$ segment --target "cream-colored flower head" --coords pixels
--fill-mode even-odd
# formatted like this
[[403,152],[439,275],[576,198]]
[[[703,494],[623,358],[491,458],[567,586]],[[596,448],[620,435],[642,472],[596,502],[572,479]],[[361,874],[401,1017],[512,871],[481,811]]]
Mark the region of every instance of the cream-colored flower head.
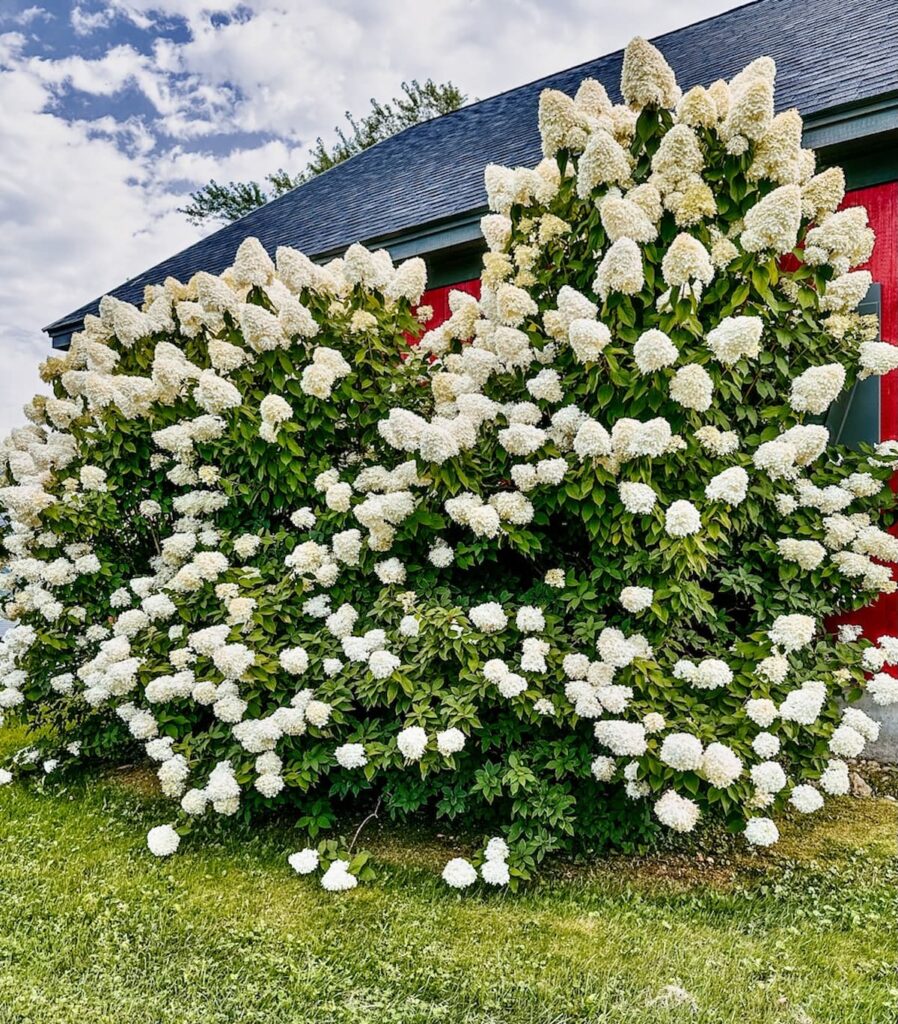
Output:
[[610,293],[617,292],[631,295],[637,293],[643,288],[644,276],[641,251],[638,244],[629,238],[622,238],[612,244],[599,266],[593,286],[597,294],[604,300]]
[[625,48],[621,78],[621,92],[625,100],[631,107],[638,108],[653,106],[671,108],[675,107],[680,97],[680,93],[673,70],[658,49],[641,37],[634,37]]
[[588,198],[594,189],[601,185],[611,185],[624,184],[629,181],[631,174],[631,165],[627,152],[606,130],[600,129],[591,134],[579,162],[577,180],[577,193],[582,198]]
[[569,96],[559,90],[547,89],[540,94],[538,119],[544,157],[553,157],[560,150],[564,149],[579,152],[586,146],[588,135],[588,123],[586,115]]
[[574,98],[574,103],[578,110],[588,117],[597,120],[610,118],[613,106],[609,98],[605,87],[595,79],[587,78],[582,81]]
[[693,127],[713,128],[718,120],[718,109],[713,95],[706,89],[701,86],[696,86],[688,91],[682,98],[677,107],[677,118],[680,123]]
[[662,263],[662,274],[665,282],[673,288],[697,281],[708,285],[713,278],[714,270],[709,255],[703,244],[696,238],[686,233],[678,234],[665,254]]
[[801,144],[803,126],[801,118],[797,110],[791,109],[776,116],[756,145],[753,161],[748,171],[748,177],[755,179],[767,178],[779,184],[797,183],[801,180],[804,160]]
[[796,246],[801,222],[801,188],[792,183],[773,190],[750,209],[744,218],[744,229],[740,237],[743,248],[750,252],[769,251],[777,255],[788,253]]
[[826,214],[834,212],[840,206],[845,194],[845,180],[844,171],[838,167],[831,167],[809,179],[802,187],[802,210],[805,217],[819,222]]

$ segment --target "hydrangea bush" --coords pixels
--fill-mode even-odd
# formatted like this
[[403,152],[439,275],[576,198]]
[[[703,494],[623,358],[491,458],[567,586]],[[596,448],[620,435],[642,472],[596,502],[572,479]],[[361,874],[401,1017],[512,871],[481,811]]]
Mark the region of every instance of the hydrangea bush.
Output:
[[[153,854],[173,854],[190,819],[291,807],[312,836],[330,825],[337,806],[367,807],[376,798],[396,818],[421,811],[502,833],[476,858],[485,881],[499,885],[524,877],[551,850],[633,844],[658,824],[683,833],[715,814],[762,847],[777,840],[775,816],[787,806],[809,813],[848,788],[847,762],[877,737],[878,723],[851,704],[865,688],[879,706],[898,701],[898,637],[869,642],[851,625],[831,633],[823,622],[892,591],[898,543],[882,526],[898,445],[852,451],[831,444],[825,413],[856,380],[897,368],[898,348],[877,341],[877,324],[853,311],[871,283],[863,265],[875,241],[861,206],[841,211],[842,171],[816,171],[796,110],[774,115],[774,62],[762,57],[729,81],[681,93],[661,53],[639,38],[626,49],[619,106],[597,81],[584,80],[575,97],[547,90],[538,108],[544,158],[534,169],[488,166],[482,298],[453,292],[450,318],[407,346],[431,312],[417,306],[425,286],[424,265],[355,247],[323,268],[285,247],[272,259],[255,239],[244,241],[228,271],[149,287],[141,310],[107,297],[66,352],[43,365],[55,397],[35,399],[3,448],[10,578],[0,707],[38,730],[45,748],[18,756],[14,768],[142,744],[179,816],[149,834]],[[353,865],[335,849],[294,853],[290,865],[338,891],[357,884]],[[443,877],[459,889],[478,878],[471,862],[453,857]]]

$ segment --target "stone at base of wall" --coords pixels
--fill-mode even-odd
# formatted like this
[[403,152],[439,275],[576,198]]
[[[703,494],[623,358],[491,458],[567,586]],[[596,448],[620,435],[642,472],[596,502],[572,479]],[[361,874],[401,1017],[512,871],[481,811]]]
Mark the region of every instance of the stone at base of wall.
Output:
[[873,796],[873,790],[870,786],[857,771],[852,771],[850,774],[851,795],[859,798],[867,798]]
[[879,739],[874,743],[868,743],[865,747],[862,755],[864,759],[876,761],[886,764],[898,764],[898,705],[878,706],[866,694],[853,705],[864,711],[874,719],[880,722],[880,730]]

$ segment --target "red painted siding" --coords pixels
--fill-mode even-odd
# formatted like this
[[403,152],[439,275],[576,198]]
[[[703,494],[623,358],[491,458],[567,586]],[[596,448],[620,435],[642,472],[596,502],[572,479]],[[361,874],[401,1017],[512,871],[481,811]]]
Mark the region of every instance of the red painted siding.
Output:
[[[874,251],[866,267],[881,287],[881,339],[898,345],[898,181],[885,184],[852,191],[846,195],[843,207],[863,205],[867,209],[869,222],[876,235]],[[851,615],[834,620],[832,626],[846,620],[861,625],[868,639],[875,640],[883,634],[898,635],[898,594],[881,596],[871,605]],[[898,438],[898,370],[880,379],[880,440],[889,440]],[[898,489],[898,476],[892,482],[893,489]]]
[[[460,291],[470,294],[479,299],[480,295],[481,285],[479,278],[453,284],[429,289],[423,293],[420,304],[422,306],[431,306],[433,310],[433,317],[425,324],[425,329],[432,330],[439,326],[449,318],[451,314],[449,306],[449,295],[451,291]],[[414,344],[418,339],[410,338],[410,343]]]

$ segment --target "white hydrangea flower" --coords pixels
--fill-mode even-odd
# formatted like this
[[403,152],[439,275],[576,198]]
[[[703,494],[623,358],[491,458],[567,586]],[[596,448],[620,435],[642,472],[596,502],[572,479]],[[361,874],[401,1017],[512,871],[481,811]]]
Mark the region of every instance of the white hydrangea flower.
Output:
[[716,742],[708,745],[704,752],[700,770],[703,775],[712,786],[722,789],[727,788],[741,776],[743,769],[743,764],[740,758],[728,747],[721,743]]
[[655,813],[661,823],[677,832],[690,832],[696,827],[700,814],[698,806],[693,800],[682,797],[673,790],[667,790],[656,802],[654,806]]
[[759,353],[761,336],[763,332],[763,322],[760,317],[743,315],[726,317],[706,335],[706,344],[717,359],[725,365],[733,365],[742,358],[756,358]]
[[[577,194],[584,199],[588,198],[598,186],[620,184],[627,182],[631,174],[631,163],[626,151],[605,128],[599,128],[589,134],[578,164],[577,173]],[[628,239],[621,239],[618,241],[631,241]]]
[[873,676],[868,683],[867,690],[874,703],[880,706],[887,706],[898,703],[898,678],[881,672]]
[[476,628],[486,633],[492,633],[500,631],[507,626],[508,620],[501,606],[496,602],[488,602],[471,608],[469,612],[469,618]]
[[698,239],[688,233],[679,233],[669,247],[662,261],[662,275],[666,284],[672,288],[694,285],[694,283],[709,284],[714,276],[714,269],[708,251]]
[[610,330],[602,323],[592,319],[578,318],[572,321],[569,328],[568,340],[579,362],[586,363],[591,363],[596,361],[611,340]]
[[787,184],[773,190],[748,210],[744,220],[744,228],[740,237],[741,244],[747,252],[769,251],[776,255],[782,255],[791,252],[797,244],[802,212],[801,188],[794,184]]
[[445,568],[452,564],[454,557],[454,550],[444,541],[438,539],[431,547],[428,555],[428,559],[436,568]]
[[99,467],[93,466],[84,466],[80,469],[79,476],[83,491],[105,492],[107,489],[107,473]]
[[339,765],[344,768],[349,769],[354,769],[363,767],[369,762],[365,750],[364,745],[360,743],[347,743],[336,748],[334,755]]
[[652,588],[635,586],[624,587],[621,593],[620,598],[622,606],[629,612],[636,614],[650,608],[654,599],[654,592]]
[[832,363],[824,366],[810,367],[792,381],[789,403],[797,412],[809,412],[815,415],[825,412],[843,389],[846,377],[845,367],[840,363]]
[[212,659],[215,666],[226,679],[239,679],[255,661],[255,654],[244,645],[239,644],[227,644],[216,649],[212,654]]
[[510,874],[509,869],[505,860],[493,858],[493,859],[488,858],[481,866],[481,876],[485,882],[492,885],[501,886],[507,885],[510,880]]
[[458,728],[452,728],[441,731],[436,734],[437,746],[439,752],[444,756],[450,756],[461,751],[464,747],[466,739],[465,735]]
[[830,796],[844,796],[850,792],[850,780],[847,766],[844,761],[836,759],[830,759],[819,780],[821,788]]
[[680,99],[680,92],[672,69],[658,49],[641,37],[636,37],[628,43],[624,53],[621,81],[621,92],[626,102],[635,108],[650,106],[674,108]]
[[336,859],[328,868],[321,879],[321,885],[325,890],[333,892],[347,891],[357,887],[358,879],[348,871],[349,861],[342,859]]
[[817,568],[822,562],[826,555],[826,549],[816,541],[808,540],[799,540],[792,538],[785,538],[777,541],[777,549],[786,561],[794,562],[807,571]]
[[302,875],[309,874],[317,870],[319,863],[319,855],[317,850],[310,848],[305,848],[288,856],[288,860],[289,866],[298,874]]
[[883,376],[898,368],[898,346],[888,342],[867,341],[861,343],[858,348],[859,360],[861,371],[859,375],[862,379],[871,375]]
[[542,632],[545,628],[546,624],[544,615],[541,609],[531,606],[523,606],[518,611],[516,617],[516,626],[519,631],[531,633],[536,632]]
[[746,839],[750,844],[764,847],[769,846],[777,842],[779,838],[779,832],[776,825],[771,819],[764,817],[753,817],[748,819],[744,832]]
[[652,488],[647,484],[622,482],[618,486],[619,495],[626,510],[633,514],[648,514],[653,510],[657,501],[657,496]]
[[611,750],[614,755],[621,756],[639,757],[645,752],[647,744],[644,726],[640,723],[633,723],[621,720],[608,720],[596,721],[594,728],[594,733],[597,740]]
[[671,399],[686,408],[698,411],[705,411],[710,408],[713,398],[713,381],[703,367],[693,363],[680,367],[675,373],[669,384],[669,391]]
[[151,828],[147,835],[147,846],[153,855],[160,858],[169,856],[175,853],[179,846],[181,837],[171,825],[162,825]]
[[829,748],[833,754],[839,757],[855,758],[861,754],[866,744],[866,737],[850,725],[842,724],[835,729],[829,741]]
[[401,754],[409,761],[419,761],[424,753],[428,742],[427,735],[423,727],[413,726],[401,730],[396,737],[397,746]]
[[546,585],[555,589],[563,589],[566,584],[566,575],[564,569],[556,568],[547,570],[544,579]]
[[400,666],[401,662],[400,658],[388,651],[382,650],[371,652],[368,662],[368,668],[374,678],[381,680],[389,678]]
[[758,756],[767,759],[775,757],[779,753],[780,747],[780,742],[778,738],[769,732],[761,732],[756,736],[752,742],[752,748]]
[[705,658],[689,674],[689,680],[695,688],[710,690],[716,689],[730,685],[733,679],[733,672],[726,663],[719,659]]
[[779,717],[786,721],[793,721],[805,725],[812,725],[820,715],[826,696],[826,689],[823,683],[818,681],[806,681],[799,687],[789,692],[779,707],[778,711]]
[[260,416],[264,422],[276,427],[292,418],[293,412],[292,406],[280,396],[271,394],[265,397],[260,404]]
[[602,425],[596,421],[588,418],[582,424],[576,434],[573,445],[573,449],[582,462],[589,458],[601,457],[611,455],[612,445],[611,437]]
[[593,285],[593,289],[603,301],[612,293],[631,295],[637,294],[644,286],[644,274],[641,249],[638,244],[629,238],[620,238],[611,245],[600,262]]
[[696,737],[687,733],[671,733],[664,738],[659,754],[660,760],[671,767],[684,771],[697,771],[702,765],[704,751],[701,741]]
[[695,438],[706,452],[717,457],[723,457],[729,455],[738,450],[739,446],[739,437],[734,431],[720,431],[716,428],[711,426],[705,426],[695,432]]
[[601,632],[597,641],[596,646],[603,662],[611,666],[622,668],[628,666],[640,653],[639,647],[626,637],[621,630],[611,627],[606,627]]
[[684,500],[676,500],[665,512],[665,530],[669,536],[679,538],[693,535],[701,529],[701,519],[699,511],[691,502]]
[[789,799],[791,804],[801,813],[805,814],[812,813],[822,808],[824,801],[823,797],[815,787],[807,784],[800,784],[792,788]]
[[735,466],[727,469],[714,476],[705,487],[705,496],[712,501],[720,501],[735,507],[742,503],[746,499],[749,480],[748,473],[741,467]]
[[324,728],[330,719],[331,707],[328,703],[313,699],[308,701],[304,708],[304,714],[308,723],[319,728]]
[[291,523],[298,529],[311,529],[315,524],[316,520],[314,515],[307,506],[297,510],[291,514],[290,519]]
[[847,313],[855,309],[864,298],[868,291],[872,282],[872,276],[868,270],[845,273],[834,279],[827,284],[820,302],[821,309],[842,313]]
[[788,652],[796,651],[810,644],[816,628],[816,623],[813,617],[799,614],[778,616],[768,631],[768,636],[773,643]]
[[777,793],[787,785],[787,778],[781,766],[776,761],[765,761],[753,766],[750,771],[751,780],[758,790],[765,793]]
[[461,889],[468,887],[477,881],[477,871],[468,861],[462,858],[453,858],[447,862],[442,873],[443,880],[452,888]]
[[396,557],[377,563],[374,568],[375,573],[382,583],[386,585],[399,584],[405,583],[406,577],[406,570],[404,564]]
[[639,372],[645,375],[675,364],[678,357],[678,350],[669,337],[663,332],[657,329],[649,329],[641,334],[634,345],[633,354]]
[[606,782],[612,779],[616,769],[616,765],[614,759],[610,757],[600,755],[592,760],[591,767],[591,772],[597,781]]
[[657,236],[657,227],[639,204],[631,200],[609,192],[599,205],[602,224],[609,241],[613,242],[625,237],[641,243],[653,242]]

